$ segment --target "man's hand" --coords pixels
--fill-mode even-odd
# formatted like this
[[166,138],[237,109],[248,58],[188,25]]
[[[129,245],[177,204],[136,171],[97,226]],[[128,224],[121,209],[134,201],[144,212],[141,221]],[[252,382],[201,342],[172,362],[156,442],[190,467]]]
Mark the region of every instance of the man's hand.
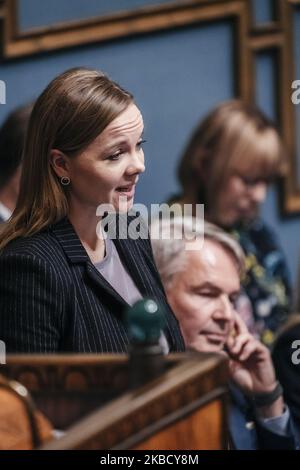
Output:
[[[259,341],[254,338],[248,331],[246,326],[240,316],[236,313],[235,318],[235,336],[230,336],[227,341],[226,345],[226,349],[230,360],[229,363],[231,378],[244,393],[249,396],[255,394],[272,392],[276,386],[276,377],[270,353],[268,349]],[[281,396],[271,405],[258,409],[262,417],[270,417],[277,416],[283,413],[284,404]]]

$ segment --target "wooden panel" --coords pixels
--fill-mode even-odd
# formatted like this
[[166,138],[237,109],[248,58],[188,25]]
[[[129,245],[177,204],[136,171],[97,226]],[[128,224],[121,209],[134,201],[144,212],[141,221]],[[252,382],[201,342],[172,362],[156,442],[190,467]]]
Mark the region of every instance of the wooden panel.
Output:
[[[251,33],[255,35],[267,35],[273,32],[279,31],[282,26],[282,0],[249,0],[250,8],[249,22],[250,26]],[[256,10],[263,2],[266,2],[265,9],[266,11],[269,10],[269,16],[262,21],[259,21],[257,17]]]
[[[226,359],[217,354],[194,353],[182,355],[173,355],[182,358],[176,362],[159,377],[142,387],[128,391],[72,426],[65,435],[58,441],[54,441],[43,448],[48,449],[99,449],[111,449],[115,450],[135,448],[142,442],[147,440],[172,426],[192,417],[198,410],[206,408],[211,403],[218,401],[219,405],[212,408],[220,410],[214,415],[207,413],[207,418],[212,426],[221,426],[220,434],[214,432],[211,438],[211,445],[215,445],[218,434],[224,447],[226,441],[225,436],[227,409],[227,391],[228,369]],[[199,436],[195,433],[193,442],[195,443]],[[197,440],[196,449],[201,444]]]
[[84,20],[90,20],[94,18],[112,18],[117,14],[132,14],[140,9],[151,8],[173,3],[180,3],[180,0],[115,0],[111,1],[103,0],[69,0],[62,4],[61,0],[16,0],[17,10],[17,21],[20,33],[31,31],[35,28],[60,26],[58,25],[63,22],[67,23]]
[[112,18],[96,18],[92,20],[66,23],[53,27],[36,29],[32,32],[20,33],[17,24],[17,0],[12,0],[6,3],[6,15],[4,27],[4,38],[3,53],[5,58],[10,58],[57,49],[113,39],[118,37],[127,36],[180,27],[203,22],[232,17],[238,21],[236,44],[237,49],[240,53],[236,63],[242,63],[245,55],[241,49],[245,40],[239,35],[247,32],[247,20],[245,13],[247,5],[244,0],[229,1],[225,0],[182,0],[154,7],[146,7],[136,12],[115,14]]
[[133,448],[133,450],[149,450],[153,449],[160,450],[218,450],[224,448],[224,442],[222,433],[223,413],[222,400],[215,400],[202,408],[198,409],[195,413],[179,421],[164,429],[156,434]]
[[40,445],[42,443],[52,439],[52,428],[50,424],[41,413],[36,410],[25,388],[16,382],[9,382],[0,375],[0,450],[27,450]]
[[[1,368],[1,373],[7,377],[23,384],[31,393],[37,406],[57,428],[64,429],[70,426],[84,416],[111,400],[116,398],[129,389],[127,355],[118,354],[100,354],[32,355],[8,355],[6,366]],[[166,356],[166,366],[167,370],[186,358],[185,353]]]
[[250,35],[248,39],[248,67],[250,74],[249,82],[250,86],[249,101],[255,101],[255,64],[257,54],[265,52],[271,53],[275,59],[275,92],[274,101],[276,108],[277,122],[286,147],[288,160],[287,172],[281,181],[279,186],[280,194],[281,210],[283,214],[292,215],[300,212],[300,183],[297,179],[296,123],[295,112],[294,106],[291,99],[292,93],[291,85],[295,78],[295,50],[293,24],[293,10],[300,4],[300,0],[278,0],[277,4],[277,9],[280,20],[276,27],[272,28],[264,27],[253,29],[250,28]]
[[118,396],[128,388],[128,380],[127,357],[123,355],[95,355],[75,355],[8,355],[5,367],[1,368],[1,373],[10,379],[13,379],[23,384],[31,393],[38,407],[58,429],[64,429],[102,404]]
[[284,182],[284,197],[283,201],[285,213],[291,214],[300,212],[300,182],[297,176],[298,172],[296,168],[300,165],[297,146],[296,135],[299,131],[299,124],[296,117],[295,106],[291,99],[293,91],[291,87],[293,81],[300,78],[296,76],[296,67],[295,58],[296,50],[300,45],[296,44],[293,17],[295,11],[300,8],[300,0],[291,0],[286,6],[284,21],[285,25],[285,34],[286,38],[284,47],[283,56],[284,61],[281,65],[284,76],[279,91],[281,98],[281,107],[283,119],[283,132],[288,148],[290,160],[289,170]]

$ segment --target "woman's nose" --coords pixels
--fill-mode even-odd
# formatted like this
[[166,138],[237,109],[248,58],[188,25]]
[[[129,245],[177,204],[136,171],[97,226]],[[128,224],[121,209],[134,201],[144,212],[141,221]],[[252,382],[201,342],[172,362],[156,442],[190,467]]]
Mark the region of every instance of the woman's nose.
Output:
[[127,173],[132,175],[133,174],[139,174],[144,172],[145,171],[144,156],[140,154],[135,154],[132,158],[131,162],[127,169]]
[[253,201],[257,203],[261,203],[265,200],[267,192],[267,184],[264,182],[258,182],[251,190],[251,194]]

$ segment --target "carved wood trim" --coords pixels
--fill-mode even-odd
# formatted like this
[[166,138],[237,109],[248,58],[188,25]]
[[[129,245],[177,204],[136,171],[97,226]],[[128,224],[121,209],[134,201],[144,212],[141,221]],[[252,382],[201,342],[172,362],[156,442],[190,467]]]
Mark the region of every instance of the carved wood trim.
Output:
[[249,29],[251,34],[255,36],[256,35],[268,35],[277,32],[281,30],[283,26],[282,20],[283,10],[283,5],[281,0],[273,0],[273,14],[274,20],[261,24],[255,24],[254,18],[253,5],[251,0],[249,0]]
[[[66,435],[57,441],[45,446],[45,449],[101,449],[124,448],[129,444],[141,442],[145,435],[149,436],[173,422],[192,412],[194,404],[198,406],[225,395],[228,376],[227,360],[215,354],[195,354],[188,355],[154,381],[133,391],[129,391],[71,427]],[[202,397],[203,403],[196,402]],[[212,394],[217,387],[217,395]],[[221,436],[226,436],[223,430]],[[144,430],[146,430],[143,434],[139,434]]]
[[274,54],[275,62],[275,91],[276,95],[274,96],[277,122],[287,150],[288,162],[287,172],[280,182],[280,204],[282,213],[286,215],[292,215],[300,212],[300,182],[297,181],[297,158],[295,125],[295,110],[291,98],[292,91],[291,86],[292,82],[295,78],[294,59],[293,31],[292,24],[292,11],[293,5],[300,5],[300,0],[276,0],[277,11],[280,16],[280,20],[275,28],[264,27],[251,29],[248,44],[248,56],[251,88],[249,96],[250,101],[254,101],[255,97],[255,59],[257,54],[263,52],[269,52]]
[[281,55],[281,60],[279,66],[280,74],[280,78],[278,90],[279,95],[282,124],[282,132],[287,146],[290,159],[289,170],[283,182],[284,193],[284,197],[282,201],[283,210],[288,214],[300,213],[300,183],[297,177],[297,158],[296,135],[296,124],[295,107],[291,99],[292,91],[291,87],[293,80],[297,79],[296,74],[294,58],[294,33],[292,25],[293,23],[292,19],[294,6],[300,5],[300,0],[290,0],[283,2],[284,9],[283,23],[284,27],[285,41]]
[[[197,410],[216,401],[220,401],[221,412],[223,415],[223,422],[227,422],[227,414],[225,410],[227,409],[227,391],[226,387],[219,387],[198,399],[186,404],[183,408],[177,410],[161,419],[157,422],[155,422],[143,429],[137,434],[135,434],[112,448],[112,450],[133,449],[145,449],[145,445],[148,440],[152,438],[155,434],[163,432],[175,424],[187,418]],[[226,427],[222,426],[220,430],[221,434],[222,448],[226,449],[227,437],[228,439]]]
[[75,21],[62,23],[56,26],[37,28],[23,33],[18,31],[16,23],[17,13],[17,0],[8,0],[4,32],[4,58],[11,58],[58,49],[114,39],[118,37],[127,36],[180,27],[202,22],[226,18],[230,16],[239,16],[245,8],[245,0],[189,0],[182,2],[174,1],[174,3],[157,6],[145,7],[138,10],[101,17],[90,20]]

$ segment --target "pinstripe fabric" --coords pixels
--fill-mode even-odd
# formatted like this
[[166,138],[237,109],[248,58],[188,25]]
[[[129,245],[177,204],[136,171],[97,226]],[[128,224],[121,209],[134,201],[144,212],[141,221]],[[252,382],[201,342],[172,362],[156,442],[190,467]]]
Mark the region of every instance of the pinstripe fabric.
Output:
[[[54,352],[125,352],[128,344],[128,337],[123,321],[123,312],[127,304],[97,270],[90,260],[71,224],[66,218],[46,230],[28,238],[18,239],[9,244],[0,256],[0,339],[6,342],[7,352],[35,352],[39,353]],[[165,332],[172,352],[184,350],[184,345],[177,322],[167,303],[163,288],[155,266],[149,240],[120,240],[114,240],[121,259],[143,296],[152,298],[162,304],[166,312],[167,326]]]

